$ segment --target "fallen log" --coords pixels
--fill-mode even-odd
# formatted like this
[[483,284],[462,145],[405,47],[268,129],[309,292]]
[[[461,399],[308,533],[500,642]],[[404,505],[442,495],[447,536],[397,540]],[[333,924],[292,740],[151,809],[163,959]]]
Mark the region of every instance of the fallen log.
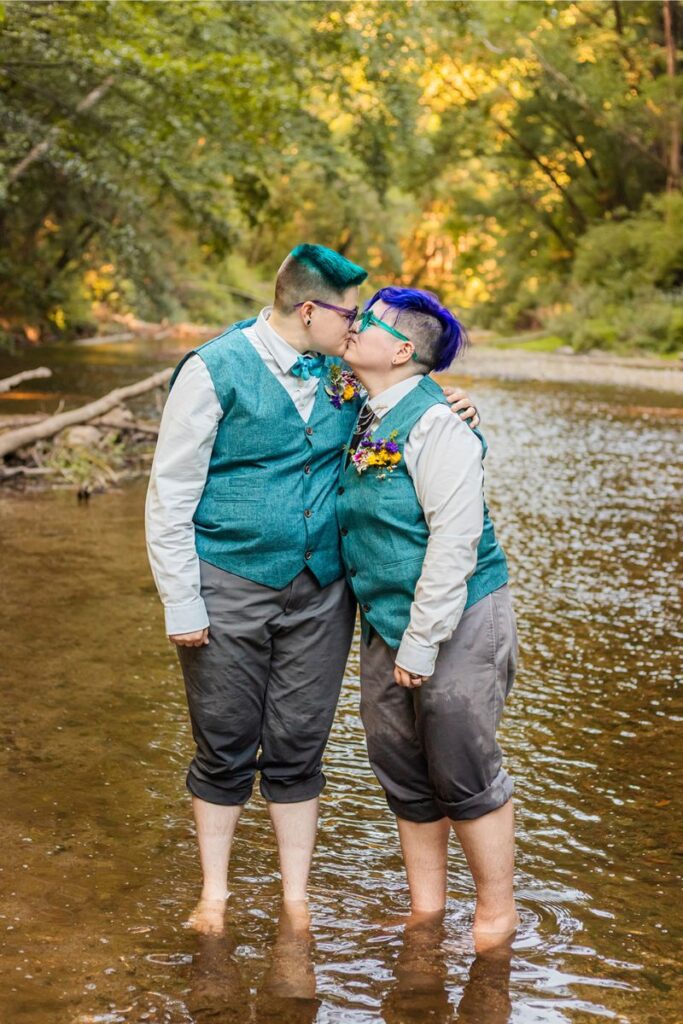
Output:
[[47,418],[47,414],[43,413],[37,413],[35,414],[26,414],[13,416],[11,415],[0,415],[0,431],[22,427],[39,422]]
[[55,469],[47,467],[35,467],[18,466],[14,467],[6,467],[0,468],[0,480],[8,479],[19,475],[28,476],[55,475],[57,471]]
[[119,420],[108,420],[106,416],[97,420],[95,425],[99,427],[105,427],[121,431],[135,432],[154,436],[158,436],[159,432],[159,426],[149,423],[138,421],[123,422]]
[[24,381],[41,378],[47,378],[52,376],[52,370],[46,367],[40,367],[30,370],[22,371],[10,377],[0,380],[0,393],[6,392]]
[[167,368],[135,384],[116,389],[99,399],[78,408],[51,416],[38,423],[15,430],[8,431],[0,436],[0,458],[36,441],[53,436],[66,427],[84,423],[105,414],[126,400],[143,394],[166,384],[173,372],[172,368]]
[[127,341],[136,337],[135,333],[131,332],[122,332],[122,333],[99,335],[86,338],[80,338],[71,343],[75,346],[93,346],[111,343]]

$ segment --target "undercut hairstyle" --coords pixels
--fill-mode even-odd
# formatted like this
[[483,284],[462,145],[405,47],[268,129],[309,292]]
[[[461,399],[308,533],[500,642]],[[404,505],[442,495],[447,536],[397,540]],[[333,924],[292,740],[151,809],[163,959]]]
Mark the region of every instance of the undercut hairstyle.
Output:
[[274,305],[280,313],[288,315],[293,312],[297,304],[309,300],[318,299],[334,303],[350,287],[359,285],[367,278],[367,272],[339,253],[323,246],[310,244],[301,244],[292,250],[280,268],[276,279]]
[[426,372],[445,370],[468,345],[468,338],[464,327],[451,311],[442,305],[435,293],[416,289],[393,287],[386,287],[378,291],[366,305],[366,310],[379,300],[399,311],[392,325],[412,341],[415,349],[415,359],[420,369]]

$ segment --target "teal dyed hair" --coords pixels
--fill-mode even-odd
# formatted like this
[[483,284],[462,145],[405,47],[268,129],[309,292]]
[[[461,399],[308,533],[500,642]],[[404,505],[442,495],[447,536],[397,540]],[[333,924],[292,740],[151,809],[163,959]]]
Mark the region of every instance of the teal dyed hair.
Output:
[[347,289],[360,285],[367,278],[367,272],[339,253],[323,246],[311,244],[300,244],[288,255],[280,268],[276,279],[274,304],[279,311],[287,315],[292,314],[298,305],[304,301],[316,299],[336,303]]
[[367,277],[367,271],[355,264],[339,253],[324,246],[312,244],[300,244],[293,249],[289,256],[300,264],[319,274],[327,285],[337,291],[341,292],[352,286],[360,285]]

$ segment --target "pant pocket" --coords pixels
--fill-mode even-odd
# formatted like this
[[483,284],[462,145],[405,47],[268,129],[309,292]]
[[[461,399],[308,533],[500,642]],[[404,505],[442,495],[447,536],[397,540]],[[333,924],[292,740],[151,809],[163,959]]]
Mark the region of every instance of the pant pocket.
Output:
[[507,666],[506,698],[510,694],[516,677],[519,649],[515,614],[511,604],[509,605],[509,618],[510,642]]

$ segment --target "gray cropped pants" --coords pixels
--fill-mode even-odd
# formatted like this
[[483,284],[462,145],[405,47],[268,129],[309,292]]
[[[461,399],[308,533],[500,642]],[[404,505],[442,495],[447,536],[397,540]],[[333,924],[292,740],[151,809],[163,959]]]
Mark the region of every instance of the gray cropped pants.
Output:
[[422,824],[446,817],[457,821],[477,818],[505,804],[513,793],[513,783],[502,765],[502,753],[495,737],[506,699],[514,682],[517,657],[517,633],[507,584],[465,610],[453,636],[441,646],[433,676],[418,689],[401,688],[392,678],[396,654],[375,632],[370,642],[361,644],[361,714],[366,735],[370,763],[386,794],[388,804],[398,817]]
[[208,802],[226,805],[244,804],[251,795],[256,772],[260,771],[260,789],[266,801],[287,803],[300,802],[316,797],[326,785],[321,763],[335,713],[355,621],[355,600],[343,579],[322,588],[307,568],[286,587],[278,591],[232,574],[201,561],[201,591],[210,619],[209,645],[201,647],[179,647],[196,752],[188,770],[187,785],[192,794]]

